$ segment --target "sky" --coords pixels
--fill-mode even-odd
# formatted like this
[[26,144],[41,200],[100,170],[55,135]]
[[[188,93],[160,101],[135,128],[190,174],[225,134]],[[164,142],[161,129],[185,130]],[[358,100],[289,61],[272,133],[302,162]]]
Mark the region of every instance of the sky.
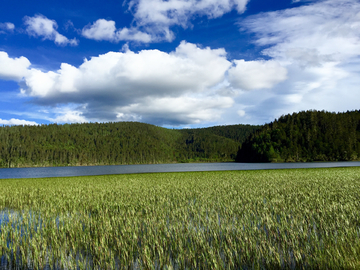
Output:
[[322,110],[336,112],[360,110],[360,2],[356,0],[193,0],[146,0],[68,1],[11,0],[2,2],[0,12],[0,125],[25,125],[99,122],[137,121],[170,128],[193,128],[219,125],[248,124],[262,125],[284,115],[305,110]]

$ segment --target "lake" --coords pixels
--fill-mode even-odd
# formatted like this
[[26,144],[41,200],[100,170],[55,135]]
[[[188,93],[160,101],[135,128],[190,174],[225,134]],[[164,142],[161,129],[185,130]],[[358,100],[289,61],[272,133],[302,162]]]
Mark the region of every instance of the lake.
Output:
[[26,168],[0,168],[0,179],[19,178],[35,178],[56,177],[79,176],[101,175],[122,174],[147,173],[174,172],[214,171],[243,170],[287,169],[312,168],[350,167],[360,167],[360,161],[355,161],[353,162],[322,162],[300,163],[238,163],[234,162],[214,163],[186,163],[164,164],[120,165],[98,166],[85,166],[63,167],[48,167]]

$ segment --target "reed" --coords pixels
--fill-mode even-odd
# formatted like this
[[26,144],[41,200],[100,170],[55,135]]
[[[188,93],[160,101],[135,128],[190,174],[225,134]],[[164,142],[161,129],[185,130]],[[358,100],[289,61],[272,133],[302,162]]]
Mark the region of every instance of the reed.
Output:
[[360,168],[334,168],[330,169],[309,169],[250,171],[170,173],[29,179],[0,180],[1,191],[0,198],[1,219],[0,252],[7,265],[15,265],[19,268],[43,269],[46,265],[53,269],[247,269],[360,269]]

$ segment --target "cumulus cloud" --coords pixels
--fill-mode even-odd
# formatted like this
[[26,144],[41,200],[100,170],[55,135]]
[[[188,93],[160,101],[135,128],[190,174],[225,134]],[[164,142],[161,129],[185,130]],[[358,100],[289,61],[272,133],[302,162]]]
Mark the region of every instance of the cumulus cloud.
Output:
[[9,57],[7,53],[2,51],[0,51],[0,79],[9,80],[13,80],[18,81],[22,79],[27,73],[28,72],[28,68],[31,64],[29,60],[23,56],[18,58],[13,58]]
[[[360,82],[359,74],[360,66],[360,3],[355,0],[327,0],[323,1],[310,2],[301,6],[288,9],[260,14],[241,20],[239,24],[241,31],[252,32],[255,36],[254,44],[264,48],[262,52],[264,56],[270,58],[273,63],[277,63],[287,69],[287,78],[283,83],[273,86],[268,95],[258,95],[251,112],[247,110],[247,115],[251,114],[260,116],[265,112],[273,118],[288,112],[311,109],[323,109],[333,111],[343,111],[357,109],[360,102],[360,94],[358,86]],[[246,84],[238,77],[233,83],[239,86]],[[279,74],[275,72],[270,77],[278,78]],[[241,97],[248,98],[254,93],[250,93]]]
[[106,40],[114,42],[124,41],[135,41],[147,43],[151,42],[151,36],[138,30],[135,28],[128,28],[116,29],[115,22],[111,20],[99,19],[91,25],[89,25],[83,28],[82,33],[83,36],[89,39],[100,40]]
[[[30,62],[25,58],[9,58],[7,54],[0,54],[5,60],[4,67],[10,66],[6,61],[17,67],[14,63],[21,64],[23,69],[15,68],[16,73],[12,75],[13,79],[20,80],[21,95],[33,97],[33,102],[41,106],[56,108],[56,117],[46,119],[55,122],[118,121],[142,121],[162,125],[180,125],[216,121],[226,109],[234,106],[234,100],[242,90],[252,90],[270,88],[286,78],[287,70],[275,61],[251,61],[237,60],[229,61],[226,57],[226,50],[205,48],[183,41],[175,50],[169,53],[156,50],[143,50],[136,53],[125,47],[122,52],[111,52],[87,59],[78,67],[63,62],[59,69],[54,71],[46,71],[36,68],[30,68]],[[11,70],[4,68],[2,77]]]
[[56,123],[84,123],[89,122],[83,115],[83,111],[86,110],[87,104],[85,104],[81,106],[76,106],[69,104],[71,105],[59,106],[61,107],[56,107],[56,114],[55,118],[50,118],[49,120]]
[[[198,124],[202,122],[209,122],[214,121],[220,118],[223,109],[230,108],[234,103],[233,99],[229,97],[211,96],[198,96],[184,95],[186,96],[174,97],[153,98],[151,97],[147,98],[137,103],[118,108],[120,112],[117,116],[118,119],[125,120],[130,120],[150,122],[155,124],[164,125]],[[140,118],[136,116],[141,116]]]
[[[86,60],[78,68],[63,62],[59,70],[46,72],[35,68],[29,69],[23,83],[22,94],[34,97],[37,103],[42,105],[69,104],[87,104],[87,106],[63,115],[63,119],[77,119],[82,122],[88,119],[118,120],[135,119],[149,119],[149,123],[154,121],[170,123],[194,123],[205,120],[214,119],[216,115],[221,115],[219,110],[232,105],[232,98],[221,96],[209,90],[224,80],[226,72],[232,64],[226,58],[226,53],[224,49],[201,48],[194,44],[182,42],[175,51],[168,53],[157,50],[143,50],[137,53],[127,50],[120,52],[111,52]],[[183,106],[182,102],[188,104]]]
[[258,61],[254,61],[234,60],[235,65],[229,70],[229,80],[233,86],[233,87],[238,88],[245,90],[251,90],[265,88],[271,88],[278,83],[286,80],[287,76],[287,70],[277,62],[273,61],[266,61],[262,60]]
[[82,35],[87,38],[91,39],[100,40],[108,40],[112,41],[115,40],[115,34],[116,30],[115,23],[114,21],[108,21],[104,19],[100,19],[91,25],[85,27],[82,31]]
[[26,79],[27,91],[29,95],[50,98],[69,92],[75,93],[85,91],[90,94],[100,90],[102,94],[120,95],[118,99],[126,99],[141,96],[153,95],[157,96],[168,95],[176,95],[185,91],[201,91],[218,83],[223,79],[224,73],[231,64],[226,58],[226,51],[221,49],[200,48],[190,43],[182,42],[174,52],[168,53],[157,50],[145,50],[135,53],[129,50],[125,52],[111,52],[86,60],[79,68],[63,63],[58,71],[43,72],[37,69],[31,69]]
[[55,44],[64,46],[68,44],[74,46],[78,45],[78,41],[76,38],[72,39],[69,39],[57,31],[58,26],[56,21],[49,19],[42,15],[37,15],[33,17],[27,17],[29,16],[24,17],[24,22],[26,26],[26,31],[30,36],[41,37],[45,40],[47,39],[55,42]]
[[9,120],[0,119],[0,124],[3,125],[39,125],[36,122],[32,121],[22,120],[13,118]]

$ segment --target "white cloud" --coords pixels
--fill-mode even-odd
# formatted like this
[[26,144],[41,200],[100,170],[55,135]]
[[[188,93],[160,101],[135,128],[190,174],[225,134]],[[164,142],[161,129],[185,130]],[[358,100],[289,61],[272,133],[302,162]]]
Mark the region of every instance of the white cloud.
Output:
[[[21,95],[34,97],[33,102],[41,106],[56,107],[51,111],[57,111],[56,116],[48,120],[58,122],[113,121],[120,120],[143,121],[160,125],[183,125],[217,121],[225,111],[233,106],[236,99],[242,98],[239,90],[267,89],[286,79],[287,69],[274,60],[264,60],[254,61],[234,60],[230,62],[226,57],[226,50],[220,49],[202,48],[196,45],[184,41],[172,52],[168,53],[157,50],[143,50],[136,53],[125,46],[122,52],[111,52],[86,60],[78,68],[63,62],[58,71],[45,71],[35,68],[28,68],[24,79],[21,83]],[[235,115],[244,116],[244,112],[234,112]],[[75,103],[77,107],[66,107]],[[247,106],[237,106],[238,110]],[[247,111],[246,117],[250,117]]]
[[15,29],[15,25],[13,23],[7,22],[6,24],[5,22],[6,28],[6,29],[10,30],[14,30]]
[[10,58],[6,52],[0,51],[0,79],[11,80],[19,81],[20,80],[26,75],[28,71],[28,67],[30,66],[30,61],[26,58],[22,56],[23,57],[15,58]]
[[37,122],[24,120],[16,119],[13,118],[9,120],[0,119],[0,124],[3,125],[39,125],[36,123]]
[[138,30],[134,28],[129,29],[129,28],[116,29],[115,22],[111,20],[99,19],[91,25],[89,25],[83,28],[82,33],[83,36],[89,39],[100,40],[106,40],[114,42],[124,41],[135,41],[147,43],[151,42],[151,36]]
[[[256,38],[253,42],[258,46],[264,46],[263,54],[274,62],[278,63],[287,70],[287,79],[278,85],[274,85],[269,91],[269,95],[257,95],[251,92],[240,97],[245,100],[237,100],[241,105],[247,99],[253,101],[254,108],[247,111],[247,115],[251,114],[257,117],[260,124],[265,114],[273,118],[290,112],[311,109],[335,111],[342,111],[358,109],[360,102],[359,78],[360,64],[360,2],[355,0],[326,0],[306,3],[308,4],[280,11],[257,14],[239,22],[242,31],[254,32]],[[274,72],[275,79],[279,74]],[[256,96],[255,100],[249,96]],[[241,81],[240,76],[236,79]]]
[[[232,105],[232,98],[221,96],[210,89],[224,80],[226,72],[232,64],[226,58],[226,53],[224,49],[201,48],[191,43],[181,42],[174,52],[168,53],[157,50],[145,50],[135,53],[127,49],[122,52],[111,52],[86,60],[78,67],[63,63],[59,70],[46,72],[34,68],[30,69],[24,81],[23,94],[34,97],[39,104],[47,105],[64,104],[88,104],[87,107],[77,109],[77,113],[63,114],[61,120],[82,121],[94,119],[103,119],[107,121],[118,119],[148,119],[149,122],[154,121],[170,123],[193,123],[212,119],[221,114],[221,110]],[[187,103],[185,107],[181,102]]]
[[[36,69],[31,69],[25,79],[25,83],[28,88],[31,89],[30,95],[35,96],[44,97],[49,94],[51,90],[55,85],[55,80],[58,76],[57,74],[51,71],[45,73],[40,70]],[[22,93],[26,93],[25,89],[24,88]]]
[[[359,108],[360,100],[360,34],[360,2],[353,0],[329,0],[315,2],[285,10],[259,14],[248,18],[240,22],[242,30],[253,33],[255,45],[263,48],[264,60],[228,60],[225,49],[203,48],[199,45],[183,42],[172,52],[168,53],[157,50],[143,50],[136,53],[124,46],[122,52],[109,52],[84,61],[79,67],[63,63],[58,70],[48,71],[27,67],[27,71],[12,77],[19,79],[24,76],[23,94],[33,97],[33,102],[47,108],[56,108],[73,104],[77,106],[52,118],[65,121],[108,121],[125,120],[142,121],[162,125],[187,125],[199,123],[203,125],[212,121],[222,124],[235,121],[248,121],[247,123],[260,124],[271,121],[280,115],[302,110],[313,109],[335,111],[345,111]],[[109,35],[99,36],[99,41],[107,36],[112,40],[118,31],[114,22]],[[188,3],[185,1],[178,1],[179,5]],[[176,2],[168,1],[171,5]]]
[[244,117],[246,114],[247,113],[243,110],[238,110],[237,113],[240,117]]
[[85,105],[77,107],[72,106],[58,107],[56,109],[56,117],[49,120],[55,123],[84,123],[89,122],[83,115],[83,110],[85,110],[87,106],[87,104],[85,104]]
[[0,34],[1,32],[5,33],[2,31],[1,30],[12,31],[15,29],[15,25],[13,23],[9,22],[4,22],[6,23],[0,23],[0,30]]
[[87,38],[97,40],[105,40],[113,42],[126,41],[133,41],[147,43],[166,40],[171,41],[176,37],[170,28],[174,26],[180,26],[184,28],[191,27],[191,20],[197,16],[205,16],[210,19],[217,18],[233,10],[237,10],[239,14],[245,12],[247,4],[250,0],[224,0],[220,1],[216,0],[130,0],[128,4],[130,12],[134,15],[133,26],[130,28],[125,27],[117,29],[113,20],[99,19],[92,24],[85,26],[82,30],[82,35]]
[[51,71],[45,72],[35,69],[31,69],[26,81],[28,87],[28,93],[34,96],[50,97],[56,93],[75,92],[87,91],[87,93],[94,93],[100,91],[108,90],[111,95],[115,92],[125,97],[134,95],[134,92],[144,95],[177,95],[178,92],[189,91],[201,91],[222,81],[225,72],[231,64],[225,57],[226,53],[223,49],[219,49],[213,50],[209,48],[202,49],[191,43],[182,42],[173,53],[167,53],[156,50],[145,50],[135,53],[129,50],[125,52],[111,52],[86,60],[78,69],[68,64],[62,64],[60,69],[55,72]]
[[31,36],[39,37],[43,37],[44,40],[49,39],[47,40],[52,40],[58,45],[71,45],[75,46],[78,45],[78,41],[76,38],[72,39],[68,39],[68,38],[62,35],[56,30],[58,27],[56,21],[49,19],[42,15],[37,15],[33,17],[27,17],[29,16],[24,17],[24,22],[26,26],[27,24],[26,32]]
[[278,83],[284,81],[287,77],[287,72],[286,68],[282,67],[279,63],[271,60],[269,61],[254,61],[234,60],[234,65],[229,71],[229,80],[233,86],[233,87],[238,88],[245,90],[251,90],[265,88],[271,88]]
[[117,41],[121,40],[130,41],[136,41],[141,42],[148,43],[152,41],[152,39],[151,35],[148,34],[140,31],[135,28],[130,28],[130,29],[125,27],[116,31],[116,36],[115,40]]
[[82,35],[87,38],[91,39],[100,40],[108,40],[113,41],[115,38],[115,34],[116,30],[115,23],[114,21],[108,21],[104,19],[99,19],[92,25],[84,27],[82,31]]
[[302,61],[311,65],[318,65],[328,61],[342,61],[359,54],[359,50],[358,46],[360,38],[360,2],[353,0],[328,0],[282,11],[271,12],[255,16],[243,22],[243,26],[251,31],[256,33],[257,37],[256,44],[263,46],[272,46],[264,51],[264,54],[279,59],[298,61]]
[[129,6],[131,8],[135,7],[136,11],[134,16],[138,23],[142,25],[152,24],[156,24],[169,26],[174,25],[180,25],[184,27],[188,26],[188,22],[191,17],[195,15],[204,15],[210,18],[215,18],[220,17],[224,14],[234,9],[241,13],[245,11],[248,0],[225,0],[221,1],[215,0],[170,0],[166,1],[162,0],[131,0]]
[[[123,120],[136,120],[140,119],[146,122],[151,121],[152,123],[164,125],[165,124],[176,125],[185,124],[198,124],[202,122],[208,122],[215,121],[220,118],[222,110],[229,108],[233,105],[234,102],[232,98],[228,97],[212,96],[213,97],[203,96],[184,95],[179,97],[172,97],[154,98],[150,97],[140,101],[141,102],[118,108],[120,112],[117,116]],[[130,117],[130,119],[124,119],[124,117]]]
[[176,25],[186,28],[191,26],[190,21],[194,16],[206,16],[210,19],[220,17],[224,14],[236,9],[238,13],[243,13],[249,0],[224,0],[220,1],[216,0],[131,0],[129,3],[129,9],[133,11],[134,17],[137,27],[143,28],[146,32],[152,35],[152,40],[163,40],[172,41],[174,38],[174,34],[169,28]]

